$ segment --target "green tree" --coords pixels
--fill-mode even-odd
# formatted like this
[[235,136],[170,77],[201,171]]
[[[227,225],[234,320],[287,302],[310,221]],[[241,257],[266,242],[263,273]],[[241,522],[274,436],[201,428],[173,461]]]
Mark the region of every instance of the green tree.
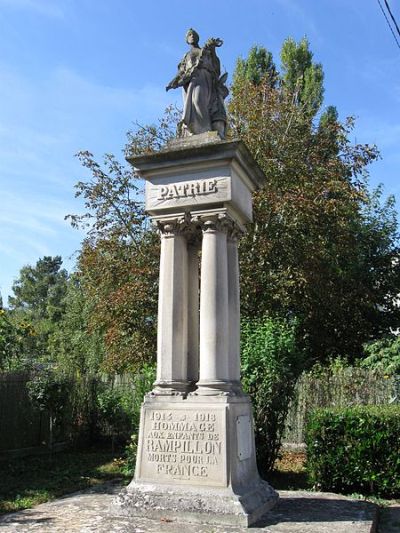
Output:
[[234,75],[234,80],[243,78],[254,84],[258,84],[262,81],[273,87],[276,85],[278,78],[278,74],[273,59],[272,53],[268,51],[263,47],[253,46],[249,52],[247,59],[239,58],[237,61],[236,67]]
[[35,266],[26,265],[21,269],[19,277],[14,283],[12,288],[14,295],[9,297],[10,319],[15,327],[30,327],[33,331],[32,335],[26,335],[22,340],[22,349],[25,359],[33,361],[49,357],[49,339],[62,318],[65,308],[65,297],[67,289],[68,279],[67,271],[61,268],[62,260],[60,256],[51,257],[45,256],[37,261]]
[[49,367],[43,367],[33,372],[27,384],[28,393],[32,403],[42,411],[48,411],[49,415],[49,439],[48,446],[52,454],[54,441],[54,431],[56,424],[61,425],[61,419],[67,404],[68,394],[71,388],[71,384],[65,376]]
[[104,356],[104,344],[101,332],[91,329],[90,320],[95,308],[93,302],[89,300],[83,288],[79,274],[70,275],[65,301],[65,311],[55,330],[49,340],[49,350],[52,355],[51,359],[56,363],[60,371],[76,379],[86,376],[94,376],[100,372]]
[[[88,182],[79,181],[76,186],[76,196],[84,197],[86,212],[83,216],[68,215],[73,226],[86,228],[87,232],[78,261],[78,272],[81,289],[92,310],[87,318],[88,330],[104,339],[104,357],[100,367],[109,372],[120,372],[137,369],[143,362],[152,360],[156,352],[156,327],[158,280],[159,240],[155,231],[150,227],[144,211],[142,183],[130,167],[126,167],[110,154],[105,156],[103,166],[96,162],[90,152],[81,152],[77,155],[82,163],[91,173],[91,178]],[[128,134],[128,141],[125,152],[130,155],[159,150],[174,134],[179,117],[176,110],[169,108],[161,121],[156,125],[140,127]]]
[[261,473],[265,474],[272,469],[279,453],[287,415],[297,379],[304,367],[304,353],[299,350],[296,335],[296,324],[282,320],[267,318],[242,320],[241,353],[241,361],[242,379],[244,390],[251,396],[254,413],[255,436],[258,466]]
[[361,361],[361,366],[369,369],[381,371],[389,375],[400,375],[400,336],[396,335],[387,335],[387,336],[366,344],[364,348],[366,353],[367,357]]
[[291,38],[287,38],[283,44],[281,52],[281,84],[283,88],[283,92],[291,99],[294,104],[301,107],[305,116],[311,118],[318,112],[323,101],[324,88],[323,83],[324,76],[321,64],[313,62],[313,55],[309,48],[309,43],[305,37],[298,44]]
[[[262,62],[254,69],[254,48],[250,52],[248,60],[239,60],[235,74],[230,105],[231,119],[231,134],[244,140],[265,172],[266,186],[254,196],[254,223],[241,243],[241,269],[242,311],[249,317],[261,317],[267,314],[290,318],[297,317],[304,342],[315,359],[336,355],[360,356],[363,342],[399,324],[399,313],[391,298],[400,288],[400,273],[398,263],[393,260],[399,252],[396,215],[392,197],[382,203],[380,190],[370,194],[367,184],[367,166],[379,156],[376,146],[351,144],[350,136],[354,123],[352,118],[340,123],[335,107],[329,107],[321,114],[323,91],[323,73],[321,65],[315,63],[305,38],[298,44],[289,38],[282,47],[280,75],[267,51],[257,56],[270,57],[265,77],[260,71]],[[275,84],[270,82],[271,69],[278,74]]]
[[38,318],[50,318],[56,320],[60,318],[63,309],[62,304],[62,299],[65,294],[68,275],[66,270],[61,268],[62,264],[62,260],[60,256],[52,257],[46,256],[37,261],[35,266],[28,265],[23,267],[20,272],[19,278],[13,283],[12,290],[15,295],[9,297],[8,302],[11,309],[16,310],[28,310]]
[[7,372],[23,370],[28,366],[29,362],[25,348],[27,345],[31,344],[35,336],[35,331],[30,323],[23,320],[14,322],[7,309],[0,308],[0,372]]

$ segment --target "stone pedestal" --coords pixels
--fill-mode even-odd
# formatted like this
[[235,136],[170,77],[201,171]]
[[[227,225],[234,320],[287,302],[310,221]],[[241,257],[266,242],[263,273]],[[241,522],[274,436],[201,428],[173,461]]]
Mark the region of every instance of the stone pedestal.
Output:
[[275,491],[259,477],[256,462],[251,404],[247,395],[243,394],[240,383],[240,313],[238,239],[252,216],[252,191],[262,184],[264,176],[241,141],[221,141],[214,135],[205,134],[177,141],[161,152],[136,158],[130,162],[146,180],[146,209],[158,226],[161,236],[160,279],[158,321],[157,378],[152,392],[145,398],[142,408],[135,478],[113,504],[114,513],[132,516],[143,515],[150,517],[211,524],[251,525],[276,503],[278,497]]
[[147,517],[213,524],[240,525],[247,526],[254,522],[273,506],[277,500],[276,492],[259,477],[256,466],[252,422],[251,405],[247,396],[220,396],[203,396],[183,400],[176,396],[172,401],[162,397],[147,397],[143,405],[141,419],[141,436],[138,451],[135,479],[114,503],[114,509],[118,514],[131,516],[142,515]]

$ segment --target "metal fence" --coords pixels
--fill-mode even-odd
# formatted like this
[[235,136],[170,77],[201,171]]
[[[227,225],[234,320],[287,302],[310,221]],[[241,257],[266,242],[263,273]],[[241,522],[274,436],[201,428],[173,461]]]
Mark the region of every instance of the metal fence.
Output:
[[[302,447],[304,443],[304,432],[307,413],[318,407],[362,405],[371,404],[376,405],[400,402],[400,376],[390,377],[363,369],[347,368],[336,372],[323,372],[319,375],[303,374],[297,383],[295,395],[288,414],[283,442],[286,447]],[[29,398],[26,385],[29,375],[20,373],[0,374],[0,457],[28,453],[35,453],[46,450],[49,442],[49,415],[45,412],[41,412],[33,406]],[[118,376],[114,381],[114,386],[132,388],[132,376]]]
[[303,374],[297,383],[295,395],[290,407],[286,423],[286,428],[283,443],[286,447],[302,447],[304,443],[304,434],[307,415],[314,409],[320,407],[340,407],[358,405],[380,405],[400,402],[400,376],[389,377],[379,373],[360,368],[345,368],[334,372],[330,371],[323,372],[319,375]]

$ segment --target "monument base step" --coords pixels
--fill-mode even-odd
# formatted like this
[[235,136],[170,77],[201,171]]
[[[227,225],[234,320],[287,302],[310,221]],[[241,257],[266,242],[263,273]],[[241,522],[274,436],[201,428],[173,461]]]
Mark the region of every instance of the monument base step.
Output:
[[235,494],[229,488],[225,489],[190,487],[133,482],[116,497],[112,504],[112,513],[116,516],[139,516],[153,519],[201,524],[236,526],[248,527],[259,519],[277,503],[279,497],[276,491],[265,481],[258,479],[256,483],[250,487],[242,494]]

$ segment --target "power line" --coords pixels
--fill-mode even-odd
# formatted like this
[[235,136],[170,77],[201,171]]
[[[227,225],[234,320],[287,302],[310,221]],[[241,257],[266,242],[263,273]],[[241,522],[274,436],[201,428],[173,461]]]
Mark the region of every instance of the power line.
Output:
[[385,4],[390,16],[392,19],[393,23],[394,23],[396,28],[399,35],[400,37],[400,30],[396,20],[392,12],[388,2],[387,0],[384,0]]
[[393,30],[389,20],[380,1],[381,0],[377,0],[378,3],[386,20],[387,23],[399,49],[400,49],[400,44]]

